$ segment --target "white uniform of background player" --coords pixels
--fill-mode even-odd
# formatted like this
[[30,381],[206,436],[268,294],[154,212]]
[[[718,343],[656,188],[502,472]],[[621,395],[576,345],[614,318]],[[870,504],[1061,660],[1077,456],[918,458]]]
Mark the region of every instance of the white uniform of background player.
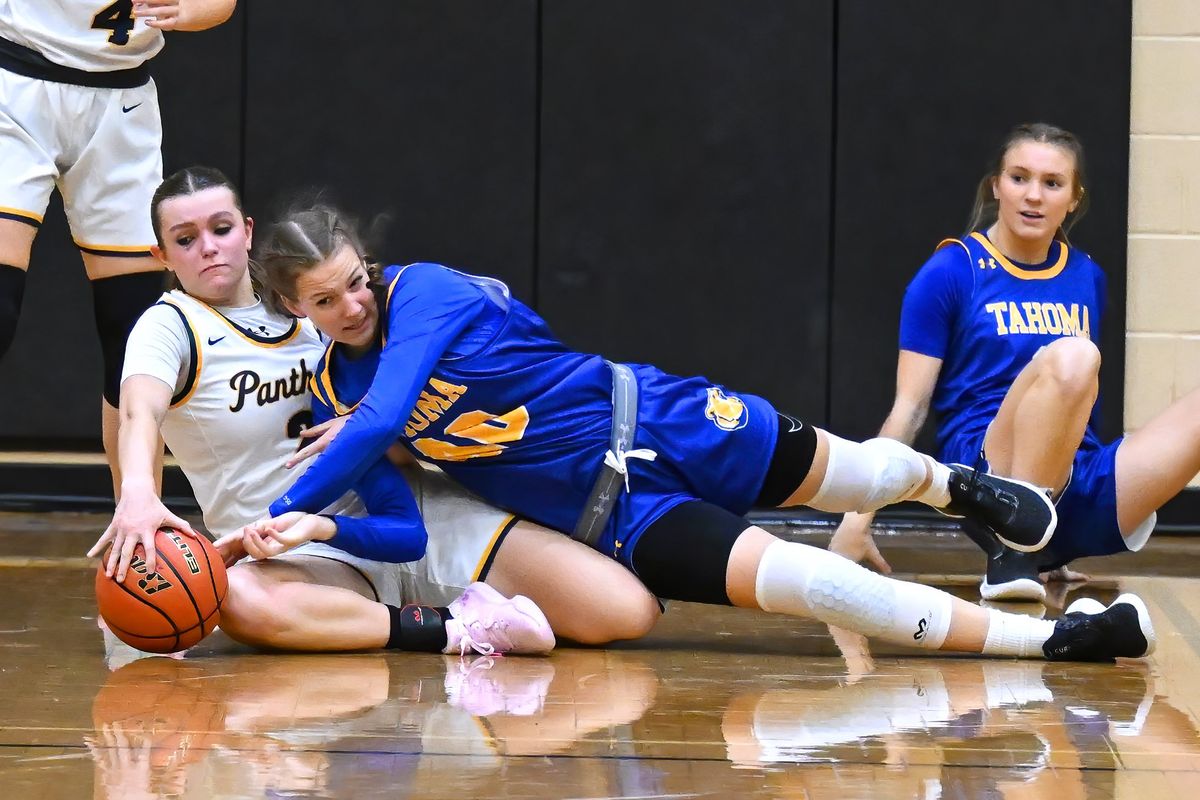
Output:
[[[299,431],[311,421],[309,376],[325,348],[310,323],[274,314],[261,303],[249,307],[216,309],[179,291],[171,291],[143,314],[130,335],[123,377],[150,375],[173,387],[172,403],[161,426],[162,435],[190,482],[209,530],[217,536],[236,531],[261,518],[270,502],[287,488],[308,462],[289,470],[283,466],[296,449]],[[426,558],[407,564],[380,563],[359,558],[324,543],[310,542],[280,557],[319,556],[350,564],[367,577],[379,601],[392,605],[410,602],[445,606],[471,583],[482,578],[503,533],[515,523],[515,518],[478,500],[439,473],[413,467],[405,471],[430,536]],[[350,494],[327,512],[345,514],[362,513],[362,505]]]
[[60,190],[73,238],[79,249],[92,287],[97,330],[103,357],[103,437],[116,489],[120,484],[116,460],[117,407],[124,345],[131,325],[161,290],[161,265],[149,255],[155,237],[145,210],[163,175],[161,122],[156,87],[145,64],[164,47],[163,30],[200,31],[222,23],[234,12],[235,0],[0,0],[0,361],[13,341],[23,299],[32,244],[54,189]]

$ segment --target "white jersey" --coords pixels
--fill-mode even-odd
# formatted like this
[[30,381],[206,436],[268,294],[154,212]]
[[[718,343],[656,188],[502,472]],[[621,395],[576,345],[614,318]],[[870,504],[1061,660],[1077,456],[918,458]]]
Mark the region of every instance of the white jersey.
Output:
[[[122,380],[139,373],[156,377],[173,388],[172,402],[161,427],[162,436],[188,478],[210,531],[222,536],[262,517],[271,502],[285,491],[308,462],[288,471],[283,464],[297,449],[299,432],[312,421],[308,380],[325,347],[308,320],[295,320],[273,313],[260,303],[244,308],[214,308],[179,291],[171,291],[144,313],[130,334]],[[335,513],[351,510],[351,499],[339,503]]]
[[106,5],[106,0],[0,0],[0,37],[36,51],[55,64],[90,72],[104,72],[135,68],[154,56],[162,49],[164,42],[162,31],[148,26],[145,20],[132,18],[132,1],[119,0]]

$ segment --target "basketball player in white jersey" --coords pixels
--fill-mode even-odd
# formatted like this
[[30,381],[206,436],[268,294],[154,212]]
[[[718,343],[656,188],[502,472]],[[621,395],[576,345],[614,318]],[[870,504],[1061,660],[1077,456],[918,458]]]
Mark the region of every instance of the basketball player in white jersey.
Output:
[[[325,349],[310,324],[272,311],[255,297],[247,259],[253,227],[228,179],[215,170],[196,166],[170,176],[156,192],[151,212],[161,243],[154,249],[185,289],[169,292],[141,317],[130,337],[122,385],[120,455],[123,478],[121,498],[112,524],[90,552],[95,556],[111,543],[107,572],[122,579],[136,543],[149,543],[158,526],[188,529],[187,523],[167,510],[155,492],[152,463],[160,431],[188,477],[212,533],[235,534],[262,516],[272,498],[296,475],[284,467],[310,414],[309,371]],[[346,502],[298,524],[319,527],[330,543],[314,542],[279,558],[236,564],[229,571],[229,594],[222,609],[221,627],[234,638],[249,644],[292,650],[346,650],[384,647],[449,651],[476,643],[500,650],[538,652],[554,641],[533,602],[502,597],[520,592],[545,609],[556,633],[578,641],[596,643],[641,636],[658,620],[658,602],[624,567],[567,537],[519,520],[478,500],[439,474],[413,466],[404,474],[419,501],[428,534],[427,556],[424,541],[404,542],[377,527],[387,518],[357,519]],[[374,515],[403,484],[393,465],[383,462],[358,488]],[[405,606],[416,599],[430,606]],[[464,597],[444,605],[466,588]]]
[[92,289],[96,324],[104,361],[103,437],[116,489],[120,488],[115,457],[118,395],[125,338],[138,315],[155,300],[162,287],[162,267],[150,254],[154,234],[144,214],[129,211],[147,208],[154,189],[162,179],[161,124],[156,89],[145,64],[164,47],[163,31],[199,31],[221,24],[234,12],[235,0],[0,0],[0,362],[14,339],[33,243],[53,189],[60,190],[75,244],[79,248]]

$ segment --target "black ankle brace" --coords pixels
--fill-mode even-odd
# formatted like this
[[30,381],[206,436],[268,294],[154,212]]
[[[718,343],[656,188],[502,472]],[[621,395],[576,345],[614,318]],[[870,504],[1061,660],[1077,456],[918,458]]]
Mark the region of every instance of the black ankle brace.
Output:
[[444,624],[453,617],[448,608],[410,604],[402,607],[387,606],[391,620],[391,628],[388,641],[384,648],[413,652],[442,652],[447,645],[447,636]]

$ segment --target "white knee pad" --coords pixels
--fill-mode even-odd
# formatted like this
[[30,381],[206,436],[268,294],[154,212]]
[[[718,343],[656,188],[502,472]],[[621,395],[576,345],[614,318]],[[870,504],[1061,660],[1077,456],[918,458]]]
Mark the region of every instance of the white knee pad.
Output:
[[870,512],[890,504],[911,498],[916,490],[925,480],[928,474],[925,459],[905,444],[889,438],[876,438],[860,443],[852,442],[825,432],[829,443],[828,463],[822,484],[808,505],[819,510],[833,512]]
[[756,581],[756,598],[762,610],[818,619],[825,623],[890,642],[929,649],[940,649],[948,633],[952,609],[952,596],[931,587],[899,581],[879,575],[833,553],[807,545],[779,540],[768,546],[760,560]]

